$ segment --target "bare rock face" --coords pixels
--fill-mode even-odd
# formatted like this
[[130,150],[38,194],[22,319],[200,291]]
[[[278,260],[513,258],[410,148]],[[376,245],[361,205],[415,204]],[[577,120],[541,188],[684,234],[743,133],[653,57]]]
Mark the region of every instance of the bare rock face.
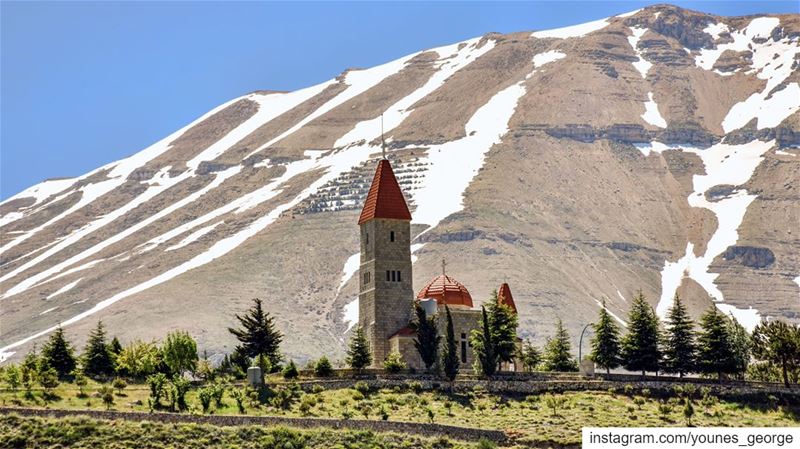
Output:
[[730,246],[725,252],[723,256],[724,260],[735,260],[746,267],[757,268],[767,268],[775,262],[775,257],[772,251],[768,248],[745,246]]
[[357,313],[359,231],[356,222],[381,152],[381,114],[384,120],[387,155],[412,211],[413,286],[418,290],[447,263],[447,272],[467,286],[478,306],[504,281],[511,285],[520,315],[520,335],[542,344],[561,318],[575,340],[584,325],[596,319],[602,300],[622,324],[632,298],[640,289],[662,316],[677,291],[695,316],[714,305],[750,326],[765,316],[800,321],[800,15],[719,17],[662,4],[574,29],[488,35],[406,56],[373,68],[351,69],[329,81],[294,92],[257,91],[229,101],[144,151],[71,180],[48,180],[0,203],[0,358],[18,358],[61,323],[78,348],[99,319],[123,341],[161,338],[172,329],[187,329],[211,357],[231,351],[236,343],[227,329],[255,297],[261,298],[285,335],[283,352],[300,362],[322,354],[340,358]]

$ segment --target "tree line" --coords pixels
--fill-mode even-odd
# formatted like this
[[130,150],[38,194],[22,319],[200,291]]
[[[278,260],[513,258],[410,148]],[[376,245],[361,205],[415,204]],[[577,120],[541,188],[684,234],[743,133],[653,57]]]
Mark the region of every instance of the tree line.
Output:
[[[725,316],[713,305],[700,318],[698,329],[678,294],[663,326],[641,290],[633,300],[628,316],[627,334],[623,335],[603,302],[591,341],[590,359],[607,372],[620,366],[632,371],[679,374],[696,373],[707,376],[797,383],[800,378],[800,327],[777,320],[761,322],[750,335],[732,316]],[[123,346],[115,336],[109,340],[102,321],[93,329],[80,357],[66,338],[63,329],[57,327],[39,353],[35,345],[19,365],[9,365],[3,369],[3,376],[13,388],[22,384],[29,390],[34,383],[52,389],[62,380],[81,380],[86,377],[102,380],[123,377],[150,382],[156,376],[179,390],[187,373],[204,380],[212,380],[218,376],[244,377],[249,366],[259,366],[263,375],[280,372],[288,379],[298,377],[298,368],[291,359],[286,364],[280,350],[283,336],[259,299],[254,299],[251,307],[236,317],[239,326],[228,330],[240,343],[215,366],[205,357],[199,358],[196,341],[185,331],[171,331],[161,343],[135,340]],[[498,303],[495,291],[481,310],[481,319],[469,337],[475,359],[472,369],[488,378],[497,373],[504,363],[521,363],[526,371],[578,371],[578,362],[571,352],[570,336],[559,319],[554,334],[541,350],[529,342],[521,344],[517,337],[518,317],[509,307]],[[461,367],[450,308],[444,307],[445,335],[439,336],[438,315],[427,316],[419,303],[414,304],[414,320],[409,325],[417,332],[413,343],[427,371],[453,381]],[[372,353],[363,329],[356,328],[348,346],[345,363],[359,372],[372,364]],[[390,353],[382,363],[387,372],[400,372],[408,369],[400,353]],[[318,377],[333,375],[330,359],[324,356],[308,365]]]
[[676,294],[663,325],[640,290],[633,301],[628,317],[627,334],[622,336],[619,328],[608,312],[603,302],[597,322],[593,324],[594,332],[590,357],[597,365],[608,372],[620,366],[630,371],[678,374],[680,378],[693,372],[708,377],[760,380],[765,381],[782,381],[787,386],[798,381],[800,374],[800,326],[788,324],[780,320],[761,321],[751,335],[732,315],[726,316],[713,304],[702,314],[697,325],[691,318],[680,296]]

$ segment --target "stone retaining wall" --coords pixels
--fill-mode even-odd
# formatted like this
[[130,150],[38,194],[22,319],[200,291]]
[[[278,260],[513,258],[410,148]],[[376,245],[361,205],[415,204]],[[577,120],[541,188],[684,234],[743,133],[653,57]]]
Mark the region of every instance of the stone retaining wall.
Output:
[[304,429],[319,428],[365,430],[376,432],[389,432],[418,435],[428,437],[447,437],[459,440],[476,441],[484,438],[498,443],[507,440],[503,431],[469,428],[446,425],[392,421],[328,419],[320,418],[298,418],[263,416],[209,415],[197,415],[169,413],[121,412],[116,411],[76,410],[0,407],[0,414],[16,414],[24,416],[49,417],[87,416],[93,419],[147,421],[166,423],[195,423],[222,426],[242,426],[247,425],[270,426],[279,426]]
[[[460,379],[453,383],[453,392],[466,393],[480,387],[491,393],[514,394],[536,394],[550,392],[581,391],[607,391],[612,388],[621,393],[628,386],[636,392],[646,389],[655,394],[673,394],[675,386],[691,384],[699,389],[705,387],[718,397],[737,399],[764,399],[769,395],[800,402],[800,389],[789,389],[779,384],[764,384],[737,382],[718,383],[710,382],[694,382],[687,380],[676,382],[672,380],[656,380],[634,376],[624,376],[622,380],[587,379],[541,380],[517,380],[513,378],[502,378],[490,380]],[[446,390],[450,388],[449,382],[428,376],[413,377],[409,376],[387,376],[346,379],[340,378],[321,380],[298,381],[299,386],[305,391],[309,391],[319,385],[327,389],[353,388],[357,382],[364,382],[373,389],[400,387],[406,389],[417,383],[422,390]]]

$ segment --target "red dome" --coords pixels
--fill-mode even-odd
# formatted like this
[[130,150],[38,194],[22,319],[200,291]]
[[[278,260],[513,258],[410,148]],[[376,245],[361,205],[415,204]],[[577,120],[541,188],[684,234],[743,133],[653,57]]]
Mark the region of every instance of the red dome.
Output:
[[471,296],[466,287],[458,281],[447,275],[439,275],[429,282],[424,288],[420,290],[417,296],[418,300],[429,298],[433,298],[441,305],[460,305],[472,308],[473,304]]

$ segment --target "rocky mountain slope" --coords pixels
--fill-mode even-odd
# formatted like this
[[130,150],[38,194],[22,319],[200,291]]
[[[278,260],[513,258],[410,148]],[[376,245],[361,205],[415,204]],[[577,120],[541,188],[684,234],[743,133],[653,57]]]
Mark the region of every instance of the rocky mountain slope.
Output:
[[43,181],[0,204],[0,347],[4,357],[20,356],[61,322],[79,345],[100,318],[123,340],[157,338],[174,328],[188,329],[210,355],[232,350],[234,342],[226,329],[255,296],[265,300],[285,335],[285,353],[299,359],[342,352],[349,327],[356,321],[358,213],[380,152],[381,114],[392,161],[414,214],[414,282],[417,289],[439,272],[441,258],[447,258],[448,273],[465,283],[478,302],[504,281],[510,282],[520,312],[523,336],[541,343],[561,317],[576,338],[582,326],[595,318],[603,297],[610,311],[623,321],[632,295],[641,288],[662,315],[678,290],[696,315],[712,302],[750,327],[762,317],[800,318],[800,15],[721,17],[661,5],[572,27],[545,31],[493,34],[409,55],[370,69],[350,69],[326,83],[289,93],[258,91],[229,101],[139,153],[76,178]]

